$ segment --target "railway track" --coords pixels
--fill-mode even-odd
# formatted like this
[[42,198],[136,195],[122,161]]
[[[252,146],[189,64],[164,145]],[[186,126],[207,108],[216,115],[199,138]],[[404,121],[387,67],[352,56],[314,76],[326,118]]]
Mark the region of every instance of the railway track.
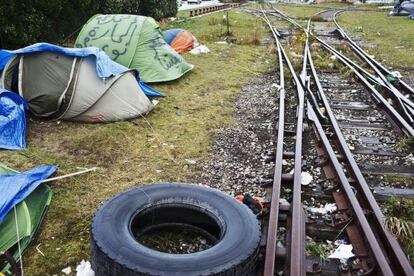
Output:
[[[413,268],[397,241],[384,226],[384,216],[372,192],[378,184],[379,178],[384,183],[384,176],[405,175],[408,181],[413,181],[412,153],[398,149],[398,140],[414,136],[412,125],[412,88],[402,80],[397,86],[387,78],[391,72],[370,56],[350,38],[337,22],[336,17],[341,11],[333,11],[333,18],[338,34],[345,39],[356,56],[362,60],[362,65],[354,58],[350,58],[311,32],[312,21],[308,20],[306,29],[287,15],[275,9],[264,11],[253,11],[261,17],[269,27],[275,40],[278,55],[279,79],[278,89],[279,111],[277,126],[277,146],[274,158],[275,168],[273,182],[267,187],[270,204],[268,218],[264,220],[263,260],[263,275],[304,275],[309,273],[325,275],[414,275]],[[345,244],[352,245],[354,256],[342,262],[330,261],[323,263],[319,260],[305,255],[307,235],[322,239],[339,240]],[[283,45],[287,40],[275,26],[269,16],[277,16],[290,23],[306,36],[301,71],[297,73]],[[337,70],[319,70],[315,67],[310,42],[311,37],[353,73],[355,78],[346,78]],[[336,209],[325,215],[309,216],[309,205],[322,201],[328,204],[335,203]],[[304,172],[310,168],[316,168],[316,184],[309,186],[304,182]],[[286,80],[288,76],[292,80],[292,84]]]

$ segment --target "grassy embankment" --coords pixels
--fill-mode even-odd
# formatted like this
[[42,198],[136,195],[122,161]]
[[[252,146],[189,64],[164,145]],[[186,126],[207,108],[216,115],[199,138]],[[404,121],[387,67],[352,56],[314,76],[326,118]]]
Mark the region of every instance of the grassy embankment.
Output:
[[[81,259],[89,259],[89,235],[91,220],[96,209],[101,203],[117,193],[144,183],[176,181],[174,182],[191,182],[194,175],[198,173],[195,166],[186,159],[199,161],[206,158],[211,147],[215,132],[219,128],[232,123],[232,102],[242,86],[257,75],[268,70],[270,62],[266,62],[267,46],[256,45],[266,32],[260,20],[239,10],[230,11],[231,30],[235,44],[230,45],[214,43],[224,39],[223,34],[226,30],[222,23],[223,13],[218,13],[189,21],[162,26],[185,28],[193,32],[200,42],[205,43],[212,51],[208,54],[195,56],[188,54],[183,55],[188,62],[195,65],[195,69],[177,81],[152,86],[167,95],[146,118],[140,118],[130,121],[105,124],[87,124],[64,122],[59,123],[28,120],[28,149],[23,151],[0,151],[0,159],[2,163],[18,170],[25,170],[41,164],[55,164],[60,166],[59,175],[77,171],[79,167],[99,167],[97,172],[51,183],[54,193],[50,209],[38,237],[23,258],[26,275],[46,275],[59,274],[60,270],[68,266],[74,268]],[[36,247],[42,252],[44,256],[37,251]]]

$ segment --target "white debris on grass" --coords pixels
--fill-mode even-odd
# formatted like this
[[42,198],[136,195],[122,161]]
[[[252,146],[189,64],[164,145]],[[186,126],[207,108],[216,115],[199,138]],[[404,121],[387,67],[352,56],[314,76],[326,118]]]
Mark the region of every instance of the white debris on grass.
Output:
[[95,272],[92,270],[91,265],[89,261],[86,261],[82,259],[82,260],[78,266],[76,268],[76,276],[95,276]]
[[67,275],[71,274],[72,270],[70,266],[68,267],[67,267],[61,270],[61,272],[62,272]]
[[191,52],[188,53],[195,55],[207,53],[211,52],[210,51],[208,47],[204,45],[200,45],[196,47],[189,51]]

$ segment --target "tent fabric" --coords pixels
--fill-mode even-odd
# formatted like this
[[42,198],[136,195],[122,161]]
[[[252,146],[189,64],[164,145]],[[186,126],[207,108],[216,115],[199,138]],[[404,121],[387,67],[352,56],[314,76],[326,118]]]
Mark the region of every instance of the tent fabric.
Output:
[[134,68],[139,71],[140,77],[143,82],[161,82],[174,80],[179,78],[194,67],[188,63],[166,43],[163,37],[158,25],[155,20],[149,17],[123,14],[112,14],[110,15],[95,15],[84,25],[77,38],[75,46],[80,48],[87,47],[98,47],[104,51],[115,61],[129,68]]
[[[147,114],[154,106],[145,94],[136,80],[135,70],[129,70],[119,75],[101,79],[96,72],[96,60],[93,56],[81,57],[75,57],[53,52],[35,52],[14,57],[4,68],[0,83],[5,89],[11,90],[16,78],[18,83],[16,92],[26,100],[32,113],[37,116],[49,119],[56,119],[89,122],[109,122],[134,118]],[[17,71],[17,76],[13,73]],[[147,86],[142,83],[143,87]]]
[[0,198],[0,224],[2,223],[6,216],[12,208],[22,201],[30,194],[40,185],[42,181],[50,176],[57,170],[57,166],[40,166],[25,172],[13,174],[6,174],[0,175],[0,194],[2,195]]
[[29,108],[25,100],[16,94],[11,92],[4,89],[0,89],[0,148],[13,150],[24,149],[26,146],[25,133],[26,135],[26,122],[25,111]]
[[[75,48],[67,48],[47,43],[37,43],[26,47],[12,51],[8,50],[0,50],[0,71],[4,69],[9,61],[17,55],[21,55],[42,52],[50,52],[73,57],[85,57],[92,56],[95,58],[96,72],[99,78],[104,79],[111,77],[120,75],[130,70],[124,66],[113,61],[111,59],[105,52],[98,48],[94,47],[82,48],[83,49]],[[141,80],[138,78],[139,85],[145,94],[149,96],[163,96],[162,94],[148,86],[142,84]]]
[[186,30],[180,29],[169,29],[171,30],[164,31],[163,34],[166,41],[173,49],[179,53],[187,52],[194,48],[194,47],[197,43],[197,42],[196,38],[192,35],[192,33]]
[[409,18],[414,20],[414,11],[409,17]]
[[[11,211],[7,214],[2,223],[0,223],[0,252],[9,251],[17,262],[20,256],[18,249],[16,246],[19,238],[21,251],[24,252],[32,240],[33,240],[50,204],[52,196],[52,190],[45,184],[40,184],[35,190],[16,206],[16,212]],[[16,174],[17,172],[0,164],[0,175],[9,174]],[[0,271],[4,273],[9,271],[9,264],[4,267],[0,267]],[[16,228],[16,221],[18,226],[18,232]]]

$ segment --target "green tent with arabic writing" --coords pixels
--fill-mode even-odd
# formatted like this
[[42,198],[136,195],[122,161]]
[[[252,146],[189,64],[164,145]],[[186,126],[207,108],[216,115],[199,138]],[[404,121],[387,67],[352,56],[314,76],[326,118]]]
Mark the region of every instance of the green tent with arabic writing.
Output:
[[114,14],[110,15],[95,15],[84,25],[77,38],[75,46],[80,48],[85,47],[96,47],[100,48],[104,51],[115,61],[129,68],[134,68],[138,70],[140,78],[144,82],[161,82],[174,80],[179,78],[193,68],[193,65],[189,64],[173,49],[165,41],[158,25],[153,18],[142,16],[122,14]]

